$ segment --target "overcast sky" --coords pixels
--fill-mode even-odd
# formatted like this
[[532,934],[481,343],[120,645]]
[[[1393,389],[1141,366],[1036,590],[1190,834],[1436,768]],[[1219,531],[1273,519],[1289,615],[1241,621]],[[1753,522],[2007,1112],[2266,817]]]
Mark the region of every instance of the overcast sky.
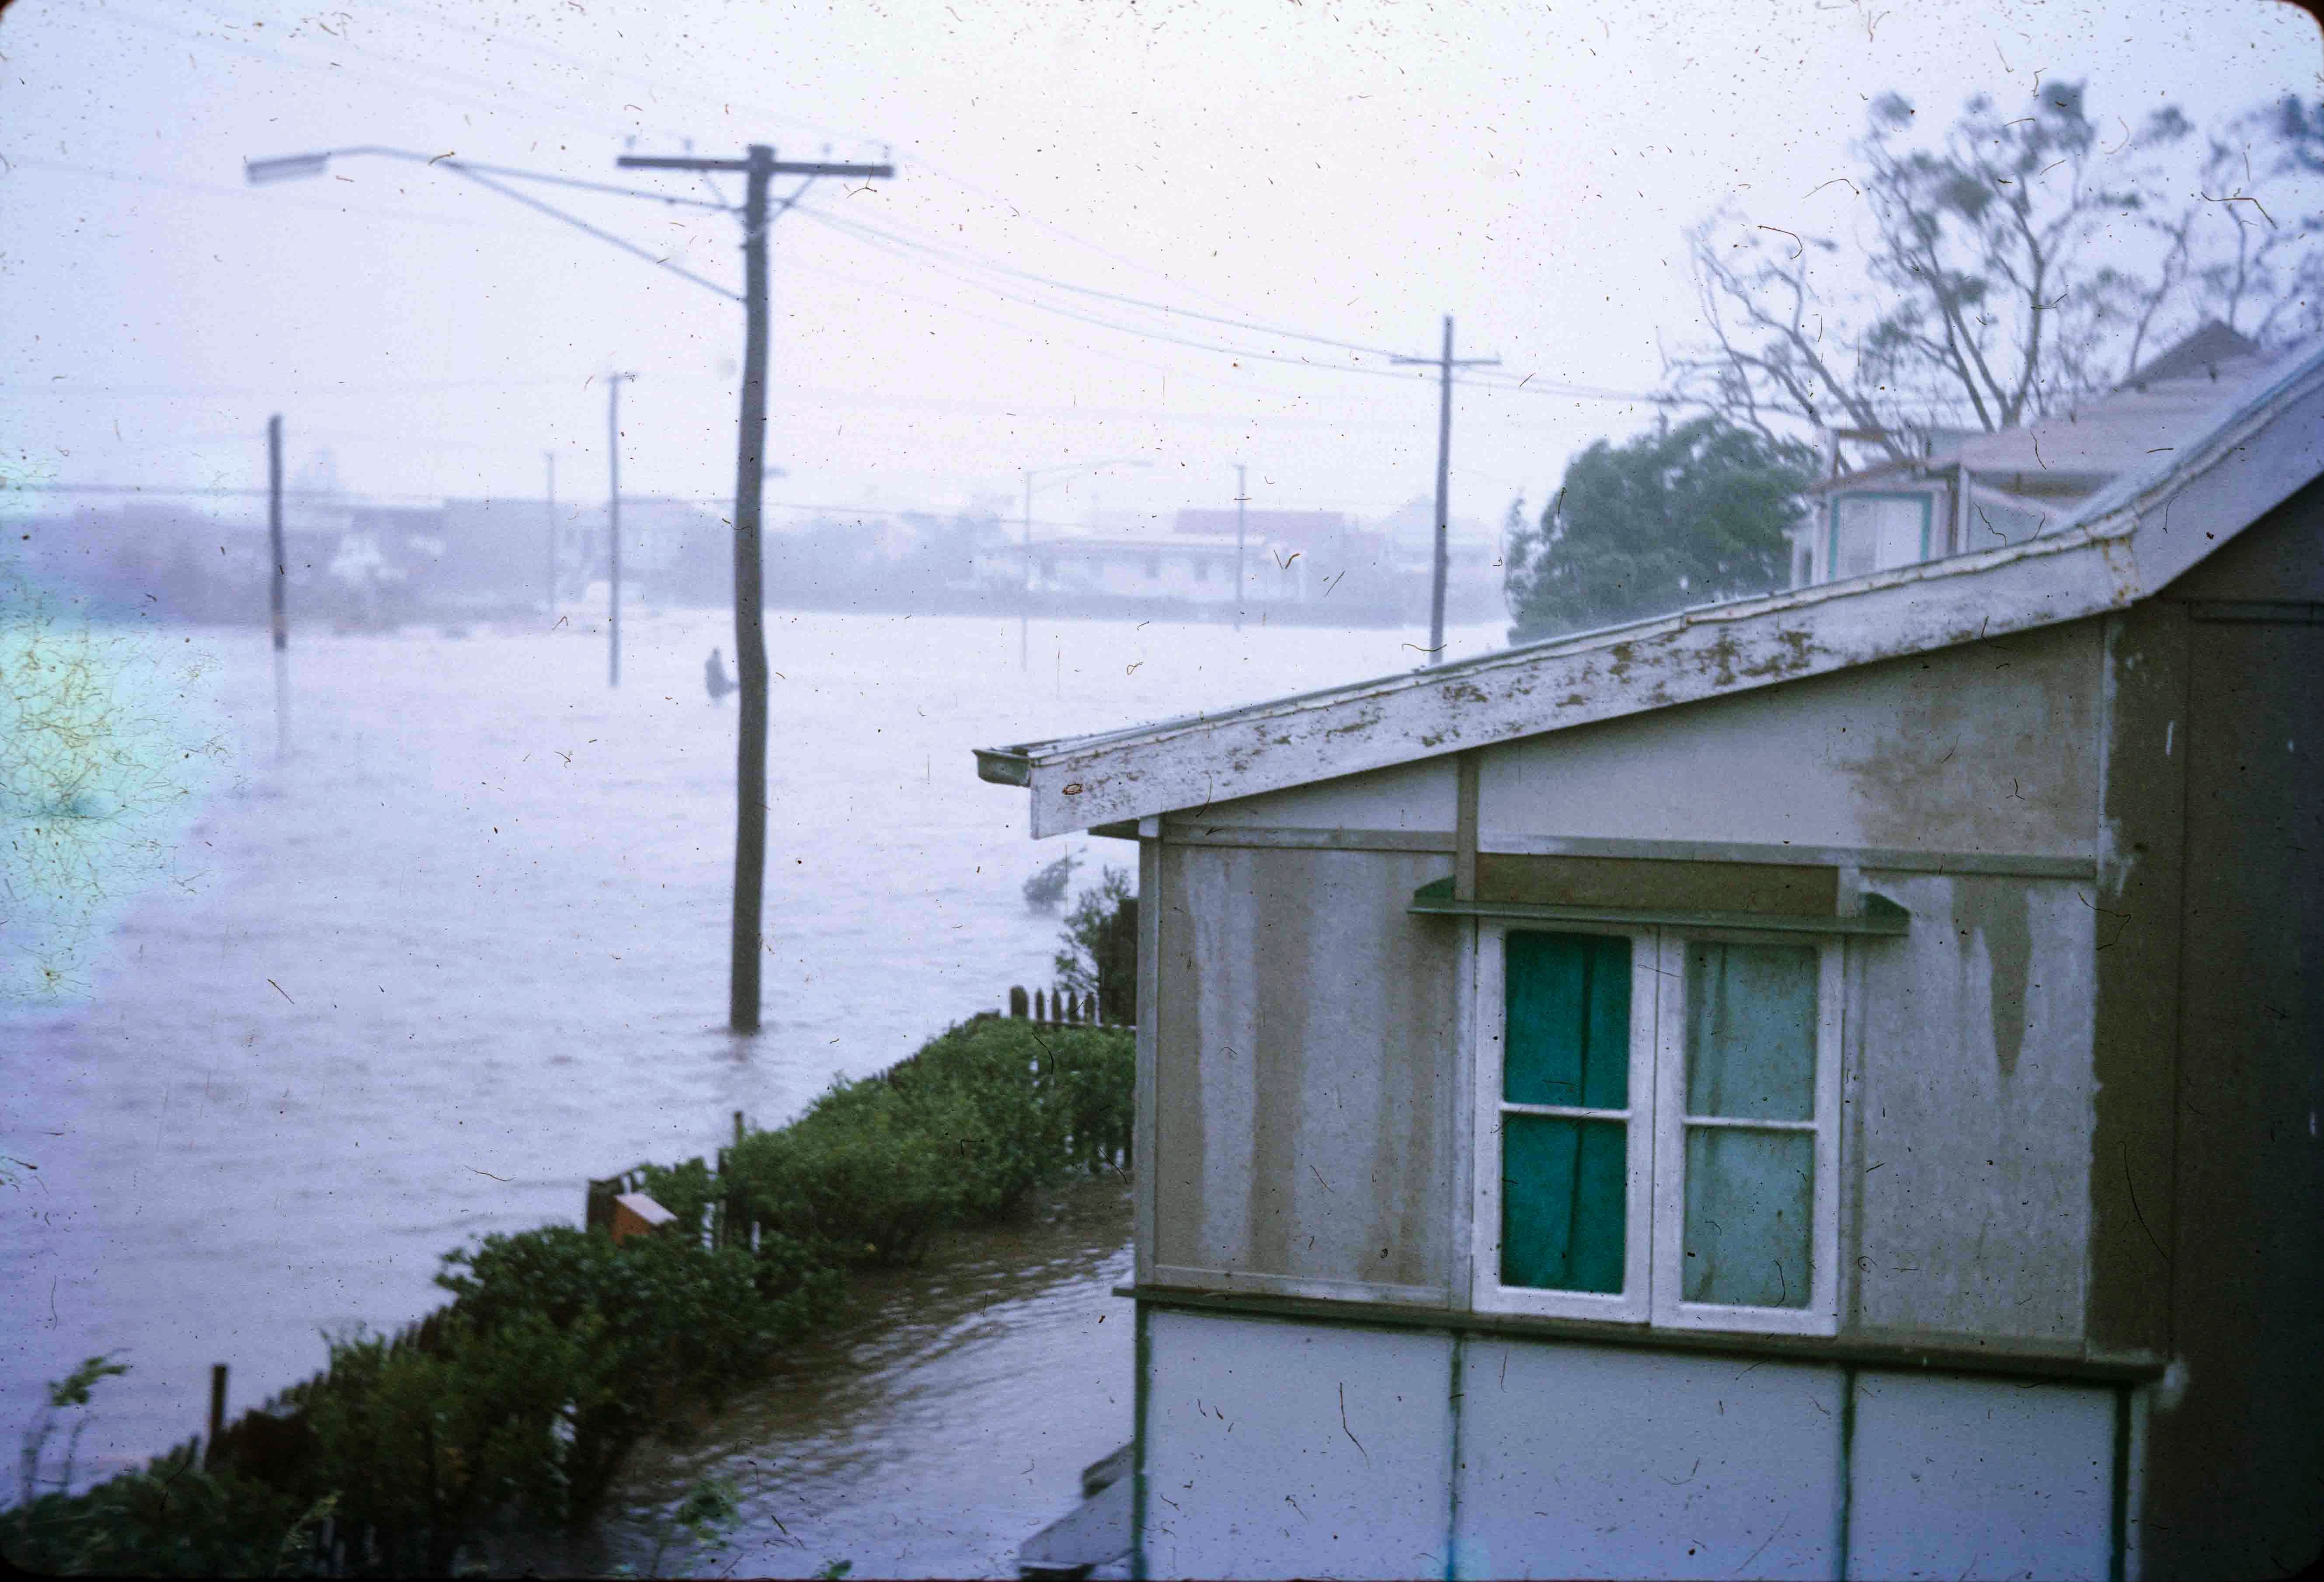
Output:
[[[1379,349],[1431,356],[1450,311],[1463,355],[1497,356],[1526,390],[1466,390],[1455,402],[1454,513],[1496,522],[1519,490],[1538,504],[1581,445],[1644,426],[1651,409],[1541,387],[1647,391],[1661,373],[1657,347],[1692,332],[1682,231],[1721,202],[1792,229],[1847,225],[1849,153],[1870,97],[1895,88],[1944,119],[1973,91],[2019,99],[2042,78],[2087,78],[2094,113],[2131,122],[2166,101],[2206,123],[2257,100],[2324,87],[2316,24],[2274,0],[2050,0],[2045,4],[1429,4],[1417,0],[860,0],[826,8],[741,0],[377,0],[323,12],[263,0],[15,0],[0,24],[0,469],[11,480],[232,486],[263,484],[265,416],[283,412],[294,470],[329,449],[347,487],[381,495],[539,491],[553,449],[562,495],[594,498],[604,486],[604,370],[636,371],[623,395],[625,491],[715,497],[732,491],[739,307],[444,171],[373,158],[340,160],[324,179],[245,189],[243,159],[374,143],[708,196],[703,184],[616,171],[622,152],[732,153],[761,140],[789,158],[894,159],[892,182],[818,182],[776,227],[771,499],[790,503],[1019,509],[1021,468],[1051,468],[1036,516],[1226,504],[1244,459],[1254,504],[1383,513],[1433,488],[1436,395],[1423,375],[1331,347],[1067,292],[1028,275]],[[738,225],[724,215],[532,189],[689,270],[739,286]],[[1061,463],[1145,460],[1072,478]]]

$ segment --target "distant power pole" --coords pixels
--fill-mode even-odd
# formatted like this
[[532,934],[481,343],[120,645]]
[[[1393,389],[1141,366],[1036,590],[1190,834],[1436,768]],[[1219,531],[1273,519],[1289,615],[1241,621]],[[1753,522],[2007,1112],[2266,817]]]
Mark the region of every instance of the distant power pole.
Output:
[[1244,595],[1245,535],[1245,507],[1247,504],[1247,469],[1245,464],[1238,463],[1237,512],[1237,545],[1235,581],[1234,630],[1241,631]]
[[742,172],[747,183],[743,211],[746,328],[738,440],[734,541],[735,640],[738,679],[737,825],[730,967],[730,1030],[742,1034],[760,1030],[765,832],[768,663],[764,632],[761,532],[769,334],[767,232],[771,220],[769,200],[771,180],[779,174],[889,180],[892,165],[778,162],[772,146],[752,144],[742,160],[622,155],[621,167]]
[[278,732],[278,763],[288,757],[288,697],[286,580],[287,562],[282,514],[283,470],[281,415],[274,414],[268,421],[270,552],[274,572],[270,580],[271,626]]
[[620,456],[621,433],[618,420],[618,399],[621,384],[636,378],[635,373],[615,373],[607,375],[609,389],[608,428],[610,478],[609,486],[609,642],[608,662],[609,689],[620,686],[622,588],[621,585]]
[[1443,320],[1443,349],[1439,358],[1394,358],[1399,364],[1435,364],[1440,370],[1440,409],[1439,448],[1436,474],[1434,551],[1428,664],[1442,662],[1446,587],[1449,569],[1449,454],[1452,412],[1451,385],[1453,368],[1475,365],[1498,365],[1499,358],[1453,359],[1453,318],[1448,313]]
[[549,615],[554,617],[557,597],[557,531],[555,482],[555,451],[544,452],[547,473],[545,504],[547,523],[546,561],[547,581],[547,609]]

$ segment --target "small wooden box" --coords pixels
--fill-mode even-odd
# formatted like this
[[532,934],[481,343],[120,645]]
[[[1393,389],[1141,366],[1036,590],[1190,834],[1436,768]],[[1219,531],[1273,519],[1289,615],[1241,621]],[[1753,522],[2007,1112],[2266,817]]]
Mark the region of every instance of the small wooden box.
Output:
[[632,1235],[645,1234],[674,1223],[677,1217],[644,1192],[621,1194],[615,1198],[611,1235],[616,1244]]

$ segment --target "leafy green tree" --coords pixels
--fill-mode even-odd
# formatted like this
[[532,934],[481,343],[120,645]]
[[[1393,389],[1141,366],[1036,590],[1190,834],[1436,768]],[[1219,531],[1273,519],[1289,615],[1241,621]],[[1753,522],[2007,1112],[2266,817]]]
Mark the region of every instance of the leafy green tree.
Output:
[[1776,439],[1713,417],[1700,417],[1673,428],[1667,421],[1618,446],[1600,439],[1572,462],[1557,495],[1536,525],[1516,524],[1508,549],[1504,587],[1513,619],[1510,642],[1521,643],[1658,615],[1675,608],[1766,591],[1784,581],[1787,530],[1799,512],[1799,495],[1815,476],[1815,452],[1803,442]]
[[1136,1021],[1136,897],[1128,870],[1106,865],[1097,887],[1083,891],[1064,922],[1053,967],[1058,984],[1072,995],[1099,994],[1101,1020],[1118,1024]]

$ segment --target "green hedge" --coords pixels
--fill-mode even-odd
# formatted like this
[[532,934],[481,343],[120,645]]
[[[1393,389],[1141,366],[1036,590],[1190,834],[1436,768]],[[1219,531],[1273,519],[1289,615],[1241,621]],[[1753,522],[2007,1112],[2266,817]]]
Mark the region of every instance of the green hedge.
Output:
[[452,1300],[400,1335],[336,1339],[327,1369],[229,1426],[201,1466],[189,1445],[79,1495],[44,1494],[0,1515],[0,1545],[17,1567],[51,1574],[134,1573],[153,1575],[447,1574],[488,1523],[504,1517],[575,1526],[595,1516],[625,1454],[645,1435],[675,1433],[763,1371],[788,1343],[837,1311],[848,1267],[918,1258],[938,1230],[1006,1214],[1036,1188],[1068,1173],[1128,1163],[1134,1041],[1120,1029],[1042,1027],[989,1016],[953,1028],[883,1077],[836,1084],[788,1127],[747,1134],[710,1165],[700,1160],[632,1172],[679,1223],[626,1242],[558,1225],[502,1236],[447,1254],[437,1281]]
[[1134,1072],[1134,1041],[1126,1031],[1094,1028],[1038,1028],[1027,1022],[988,1018],[954,1028],[884,1077],[835,1085],[789,1127],[752,1134],[722,1155],[720,1182],[731,1238],[773,1235],[805,1245],[838,1264],[910,1261],[943,1227],[1004,1215],[1032,1189],[1067,1171],[1127,1165]]

